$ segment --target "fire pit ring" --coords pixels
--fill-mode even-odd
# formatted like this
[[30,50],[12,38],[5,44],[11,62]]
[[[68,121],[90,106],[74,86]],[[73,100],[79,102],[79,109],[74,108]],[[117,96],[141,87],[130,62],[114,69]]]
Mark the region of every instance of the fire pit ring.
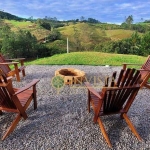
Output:
[[55,72],[55,76],[61,76],[64,80],[64,84],[70,85],[75,84],[82,83],[85,78],[85,72],[82,71],[77,69],[71,68],[64,68],[62,69],[56,70]]

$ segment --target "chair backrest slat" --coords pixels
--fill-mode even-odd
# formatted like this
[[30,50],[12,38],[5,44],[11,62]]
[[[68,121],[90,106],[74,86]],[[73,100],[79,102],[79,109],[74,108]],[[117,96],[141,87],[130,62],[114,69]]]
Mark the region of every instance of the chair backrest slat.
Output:
[[[1,65],[0,63],[0,68],[2,69],[5,74],[6,74],[11,70],[9,66],[10,65],[5,64]],[[2,63],[6,62],[2,55],[0,53],[0,62]]]
[[127,103],[130,99],[132,100],[131,98],[133,94],[137,93],[140,87],[141,86],[132,86],[130,87],[116,88],[112,89],[114,88],[110,89],[108,88],[105,93],[104,97],[103,112],[106,113],[111,113],[120,111],[121,109],[125,107],[126,101]]
[[5,83],[6,86],[0,86],[0,107],[14,109],[16,109],[16,107],[14,103],[11,98],[13,94],[12,92],[11,94],[9,90],[8,92],[8,87],[11,88],[12,88],[11,85],[11,83],[8,83],[5,76],[1,75],[0,80],[1,85],[3,83]]
[[7,88],[1,87],[0,88],[0,107],[8,108],[12,108],[12,109],[16,108],[16,107],[11,99],[11,98],[7,90],[5,89]]
[[141,78],[140,71],[137,71],[134,69],[127,68],[129,69],[125,70],[122,69],[118,78],[117,85],[111,83],[111,87],[105,87],[106,90],[105,91],[103,101],[103,112],[106,113],[116,112],[119,111],[125,107],[126,102],[131,101],[134,94],[135,96],[140,88],[139,82]]
[[[146,70],[150,70],[150,55],[148,57],[145,63],[142,65],[140,73],[141,73],[141,79],[145,80],[145,77],[147,79],[147,76],[150,76],[150,72],[149,71],[146,71]],[[145,71],[144,71],[145,70]]]
[[144,69],[149,70],[150,68],[150,55],[149,55],[145,63],[145,64],[142,65],[141,69]]
[[122,79],[123,73],[124,75],[124,70],[122,69],[119,75],[117,82],[117,86],[121,86],[120,85]]

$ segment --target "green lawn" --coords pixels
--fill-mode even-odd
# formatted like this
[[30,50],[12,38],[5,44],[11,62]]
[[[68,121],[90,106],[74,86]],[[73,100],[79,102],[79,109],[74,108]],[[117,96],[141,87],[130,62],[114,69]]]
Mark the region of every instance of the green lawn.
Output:
[[51,57],[47,57],[35,60],[27,63],[28,64],[45,65],[96,65],[94,66],[99,65],[103,66],[104,65],[117,66],[121,66],[123,62],[143,64],[145,62],[146,58],[146,57],[139,56],[135,55],[131,55],[115,54],[106,53],[94,52],[71,52],[73,53],[58,54]]

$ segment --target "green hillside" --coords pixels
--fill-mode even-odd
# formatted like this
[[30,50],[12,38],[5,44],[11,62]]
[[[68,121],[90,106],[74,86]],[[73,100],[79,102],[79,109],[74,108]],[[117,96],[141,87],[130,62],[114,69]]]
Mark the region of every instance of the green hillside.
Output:
[[[75,23],[77,24],[72,24],[57,28],[60,32],[62,36],[62,37],[65,41],[68,36],[71,48],[71,49],[75,49],[74,48],[77,43],[81,47],[85,47],[83,48],[89,51],[93,44],[94,45],[103,42],[120,40],[126,38],[130,37],[135,31],[130,30],[118,29],[105,30],[106,27],[110,29],[110,26],[115,26],[110,24],[109,27],[108,26],[108,24],[102,26],[102,25],[95,24],[81,23]],[[6,24],[10,26],[12,31],[16,31],[20,29],[27,30],[28,30],[33,34],[35,35],[38,40],[42,39],[46,37],[50,34],[50,30],[45,29],[37,24],[36,22],[26,21],[24,20],[20,21],[4,19],[3,21],[4,25]]]
[[[129,30],[119,29],[118,25],[114,27],[114,25],[109,24],[98,24],[80,23],[75,23],[77,24],[73,24],[59,28],[58,29],[62,35],[62,37],[65,41],[68,36],[69,41],[69,45],[70,51],[90,51],[95,49],[95,47],[99,47],[100,44],[103,44],[112,41],[116,41],[124,39],[131,37],[132,34],[136,32],[133,30]],[[111,29],[109,28],[113,27],[113,29]],[[142,35],[140,32],[139,35]],[[118,29],[114,29],[117,28],[118,26]]]
[[[119,40],[121,39],[130,37],[134,31],[129,30],[117,29],[106,30],[100,26],[99,26],[96,24],[81,23],[77,23],[77,24],[67,26],[59,28],[59,30],[63,36],[67,37],[69,38],[71,42],[75,39],[77,38],[84,43],[92,43],[103,42],[113,40]],[[109,26],[107,25],[106,25],[104,26]]]
[[[22,19],[20,20],[12,15],[6,13],[4,18],[0,18],[0,30],[2,31],[2,35],[0,38],[0,45],[1,53],[9,54],[13,57],[17,56],[30,58],[35,57],[44,57],[51,56],[55,54],[65,53],[67,45],[67,37],[69,41],[69,52],[76,52],[91,51],[116,53],[121,54],[133,54],[145,56],[149,55],[150,50],[149,46],[150,32],[150,28],[149,23],[144,23],[132,24],[132,26],[124,22],[120,25],[104,23],[96,22],[98,23],[91,23],[87,21],[60,21],[55,18],[49,19],[45,18],[41,19],[35,19],[31,18],[27,20],[28,19]],[[4,27],[8,28],[6,31]],[[10,39],[9,41],[7,35]],[[9,27],[5,26],[8,25]]]
[[16,20],[23,20],[24,18],[19,17],[6,12],[0,10],[0,18],[2,19],[4,19],[13,20],[11,19]]
[[47,57],[39,59],[38,59],[34,61],[29,62],[28,64],[46,65],[104,65],[117,66],[121,66],[123,62],[132,63],[134,63],[143,64],[146,59],[146,57],[139,56],[135,55],[131,55],[115,54],[106,53],[94,52],[71,52],[73,53],[58,54],[51,57]]
[[44,38],[48,36],[49,33],[50,35],[50,30],[47,30],[43,28],[36,23],[30,22],[32,21],[28,21],[22,20],[24,21],[10,20],[5,19],[4,18],[3,23],[8,25],[9,26],[10,26],[12,31],[16,31],[21,29],[22,30],[27,30],[31,32],[32,34],[36,36],[37,40],[43,39]]

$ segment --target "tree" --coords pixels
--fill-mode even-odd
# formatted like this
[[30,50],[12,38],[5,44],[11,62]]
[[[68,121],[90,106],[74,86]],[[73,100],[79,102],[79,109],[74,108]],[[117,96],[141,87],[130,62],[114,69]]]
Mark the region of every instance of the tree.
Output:
[[60,39],[61,34],[60,33],[58,30],[55,30],[51,31],[51,32],[48,37],[48,40],[53,41]]
[[150,39],[150,32],[147,32],[147,33],[143,35],[141,43],[142,47],[143,48],[141,48],[144,56],[146,56],[150,54],[150,41],[149,43]]
[[48,30],[51,30],[51,24],[50,23],[43,20],[44,21],[41,21],[40,25],[44,28]]
[[77,22],[79,22],[79,19],[74,20]]
[[99,23],[99,21],[95,19],[91,18],[88,18],[87,22],[88,21],[90,23]]
[[28,31],[22,30],[17,31],[19,32],[14,32],[10,31],[8,27],[3,27],[2,32],[3,33],[2,36],[3,36],[2,41],[1,51],[2,53],[11,57],[21,57],[32,58],[36,56],[36,51],[37,41],[35,37],[36,36],[30,35],[32,34]]
[[121,25],[122,28],[124,29],[128,29],[128,26],[126,22],[123,22]]
[[31,16],[27,19],[32,22],[33,22],[34,18],[33,20],[33,16]]
[[9,35],[11,32],[11,28],[7,25],[5,25],[5,27],[4,25],[0,31],[1,38],[5,38],[4,37]]
[[131,30],[131,26],[133,22],[133,16],[131,15],[129,15],[126,19],[125,21],[128,25]]
[[81,16],[80,21],[83,22],[85,21],[85,17],[83,16]]

